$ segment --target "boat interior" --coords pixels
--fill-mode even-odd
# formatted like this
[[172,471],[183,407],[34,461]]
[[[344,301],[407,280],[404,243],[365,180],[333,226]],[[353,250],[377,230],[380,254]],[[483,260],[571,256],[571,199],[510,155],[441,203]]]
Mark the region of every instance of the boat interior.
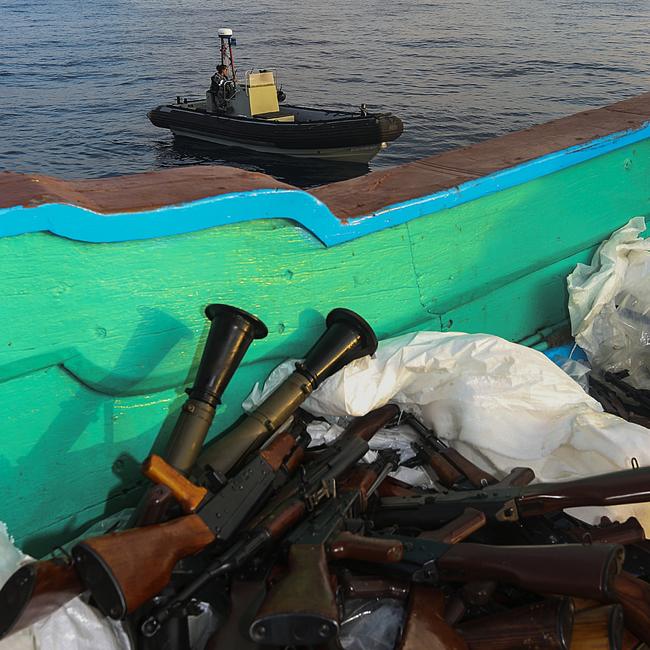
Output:
[[252,118],[267,121],[293,123],[308,123],[358,118],[363,118],[367,116],[360,111],[358,113],[280,105],[278,99],[278,92],[274,73],[270,71],[248,72],[244,83],[238,83],[226,97],[225,92],[206,91],[206,99],[181,99],[180,95],[173,107],[222,116]]

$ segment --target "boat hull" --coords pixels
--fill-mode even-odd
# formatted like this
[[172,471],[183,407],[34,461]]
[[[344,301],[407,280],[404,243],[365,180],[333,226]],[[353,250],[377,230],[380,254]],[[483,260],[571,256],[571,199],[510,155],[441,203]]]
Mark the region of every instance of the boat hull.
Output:
[[191,110],[175,105],[158,106],[148,114],[150,119],[155,126],[169,129],[177,136],[224,146],[234,146],[251,150],[303,158],[315,158],[353,162],[367,163],[390,142],[398,138],[404,129],[400,119],[390,114],[364,116],[341,113],[331,113],[346,116],[331,120],[285,123],[262,119],[234,117]]
[[232,303],[258,315],[269,325],[269,336],[253,344],[223,396],[211,435],[224,431],[241,415],[241,404],[256,382],[262,381],[281,359],[302,357],[323,330],[324,315],[339,305],[360,312],[382,338],[416,330],[482,332],[529,343],[538,341],[567,319],[566,275],[579,263],[589,263],[599,243],[634,216],[650,214],[650,94],[404,165],[306,191],[254,172],[214,165],[183,167],[127,177],[73,181],[0,172],[0,290],[5,297],[0,330],[0,410],[4,415],[0,473],[1,519],[26,552],[38,557],[83,532],[89,523],[135,503],[143,487],[139,461],[155,446],[163,446],[195,366],[208,329],[202,309],[210,302]]

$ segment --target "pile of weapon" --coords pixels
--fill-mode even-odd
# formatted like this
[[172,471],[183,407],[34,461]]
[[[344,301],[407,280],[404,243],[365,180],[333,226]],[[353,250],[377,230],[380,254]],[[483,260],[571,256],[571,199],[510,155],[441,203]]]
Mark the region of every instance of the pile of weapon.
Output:
[[[71,557],[37,561],[20,567],[0,591],[0,637],[27,625],[83,591],[106,616],[125,621],[135,648],[190,649],[189,622],[209,603],[219,623],[206,647],[210,650],[266,648],[338,648],[342,612],[349,599],[391,598],[404,601],[404,617],[398,649],[632,648],[650,640],[650,560],[642,527],[633,519],[590,526],[564,513],[564,508],[650,502],[650,468],[640,468],[563,483],[531,485],[533,471],[519,467],[500,481],[442,442],[416,418],[390,403],[356,420],[331,444],[309,448],[310,416],[299,407],[325,379],[351,361],[374,352],[378,343],[370,326],[354,312],[336,308],[327,317],[326,330],[289,377],[251,413],[213,443],[202,447],[221,395],[253,339],[267,335],[263,322],[240,309],[212,304],[205,311],[212,324],[196,377],[163,457],[151,454],[142,469],[152,483],[127,530],[87,539],[73,547]],[[372,463],[361,462],[375,433],[397,423],[411,427],[417,439],[410,464],[425,467],[434,487],[420,490],[389,476],[402,462],[397,451],[381,449]]]
[[605,411],[637,424],[650,428],[650,390],[635,388],[625,380],[629,373],[625,371],[616,373],[607,371],[599,372],[592,370],[589,376],[589,393],[602,404]]

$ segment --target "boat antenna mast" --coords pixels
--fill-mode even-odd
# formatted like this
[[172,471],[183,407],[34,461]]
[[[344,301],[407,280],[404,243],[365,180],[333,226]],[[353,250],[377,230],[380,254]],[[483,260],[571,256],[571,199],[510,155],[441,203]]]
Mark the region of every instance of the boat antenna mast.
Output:
[[220,39],[220,46],[221,64],[223,64],[230,69],[232,81],[236,81],[236,69],[234,63],[232,48],[236,43],[236,39],[234,38],[232,29],[226,28],[222,28],[218,30],[218,35]]

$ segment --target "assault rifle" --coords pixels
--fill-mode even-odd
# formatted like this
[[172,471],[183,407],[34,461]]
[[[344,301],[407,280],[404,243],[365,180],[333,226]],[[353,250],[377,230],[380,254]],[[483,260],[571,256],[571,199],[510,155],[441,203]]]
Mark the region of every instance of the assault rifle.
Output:
[[[156,609],[144,622],[142,630],[146,636],[154,636],[165,621],[183,609],[198,590],[219,575],[232,572],[242,567],[273,543],[278,541],[320,503],[328,499],[336,510],[342,501],[337,495],[336,478],[348,470],[350,463],[344,446],[339,453],[340,458],[331,458],[324,467],[318,467],[303,490],[282,502],[268,506],[249,524],[244,534],[231,548],[218,558],[195,580],[187,586],[169,603]],[[366,500],[378,481],[398,464],[395,452],[380,452],[376,461],[365,467],[365,474],[360,482],[361,486],[349,493],[361,500]],[[348,552],[351,541],[344,536],[331,551],[340,556]],[[397,407],[390,408],[384,407],[368,415],[394,417]],[[354,471],[358,477],[358,469]],[[377,421],[372,427],[378,426]]]
[[[169,582],[173,568],[182,558],[195,554],[216,542],[228,544],[273,484],[285,461],[296,445],[296,435],[289,430],[273,439],[216,494],[193,484],[159,459],[151,458],[144,470],[156,480],[164,481],[190,514],[162,524],[144,527],[86,540],[73,548],[72,553],[81,579],[93,595],[100,609],[107,615],[119,619],[132,612],[154,596]],[[396,406],[388,405],[352,422],[344,434],[347,443],[330,463],[336,476],[357,462],[368,450],[368,440],[381,428],[394,419],[399,411]],[[298,505],[292,516],[302,516]]]
[[[194,462],[211,424],[222,394],[253,340],[263,338],[267,332],[265,325],[256,317],[238,308],[222,304],[209,304],[204,311],[211,324],[193,386],[189,391],[189,397],[183,406],[164,454],[168,461],[181,471],[187,471]],[[48,615],[73,596],[82,593],[83,587],[72,564],[61,559],[30,563],[18,569],[0,591],[0,638],[9,633],[22,629],[38,619]],[[158,486],[147,492],[138,509],[135,519],[138,523],[153,522],[164,516],[170,503],[170,492],[166,488]]]
[[456,489],[463,489],[469,487],[480,488],[498,482],[494,477],[477,466],[455,449],[449,447],[412,414],[404,413],[400,422],[409,425],[419,437],[419,441],[413,445],[416,455],[413,463],[421,464],[429,474],[433,470],[433,481],[439,480],[445,487]]
[[650,467],[627,470],[570,481],[548,484],[542,483],[519,487],[500,487],[496,486],[474,491],[450,491],[434,495],[428,495],[382,498],[377,508],[368,514],[377,528],[393,525],[402,526],[412,526],[427,529],[440,525],[456,517],[468,506],[484,513],[489,520],[500,522],[516,522],[522,519],[558,512],[566,508],[598,505],[603,506],[637,503],[650,501]]

